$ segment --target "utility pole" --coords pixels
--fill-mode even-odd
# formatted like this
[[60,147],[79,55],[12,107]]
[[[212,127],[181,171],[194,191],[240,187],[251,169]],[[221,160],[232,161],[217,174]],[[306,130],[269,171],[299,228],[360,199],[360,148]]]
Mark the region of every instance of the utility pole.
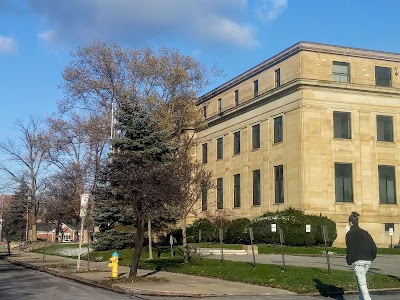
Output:
[[2,195],[1,205],[0,220],[0,244],[2,240],[2,236],[3,226],[2,228],[3,222],[3,211],[4,199],[4,195]]

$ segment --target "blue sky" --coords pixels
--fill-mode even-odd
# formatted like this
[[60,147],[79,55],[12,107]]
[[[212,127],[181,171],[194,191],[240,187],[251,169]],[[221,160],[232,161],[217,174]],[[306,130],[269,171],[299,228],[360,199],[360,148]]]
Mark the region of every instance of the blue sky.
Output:
[[130,48],[142,48],[146,46],[157,48],[164,46],[180,50],[184,54],[191,55],[209,66],[216,64],[224,69],[225,77],[220,78],[205,92],[234,77],[299,41],[306,41],[395,52],[400,52],[399,27],[400,0],[325,0],[119,0],[0,0],[0,140],[16,135],[14,123],[17,119],[26,120],[30,114],[46,117],[57,110],[56,101],[63,96],[58,86],[61,82],[61,73],[70,60],[70,54],[80,46],[86,46],[91,40],[98,38]]

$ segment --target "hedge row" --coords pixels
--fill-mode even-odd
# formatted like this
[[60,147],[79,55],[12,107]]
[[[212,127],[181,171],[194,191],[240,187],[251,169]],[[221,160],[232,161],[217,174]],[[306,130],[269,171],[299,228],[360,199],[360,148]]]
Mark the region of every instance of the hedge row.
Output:
[[[331,246],[337,235],[335,222],[323,216],[307,215],[300,211],[291,208],[280,212],[269,212],[257,218],[252,221],[246,218],[235,219],[231,221],[225,220],[220,227],[214,226],[210,220],[204,218],[197,220],[187,228],[187,236],[188,242],[196,243],[199,242],[199,230],[201,230],[201,241],[212,243],[219,242],[219,228],[223,228],[224,243],[233,244],[250,244],[249,227],[253,229],[254,243],[262,243],[271,244],[280,242],[278,228],[282,229],[285,244],[292,246],[306,246],[323,245],[324,242],[322,230],[322,226],[326,225],[328,234],[327,240],[328,246]],[[182,236],[181,229],[176,229],[172,234],[181,244]],[[271,224],[277,224],[277,231],[272,233]],[[306,232],[306,224],[311,225],[311,232]]]

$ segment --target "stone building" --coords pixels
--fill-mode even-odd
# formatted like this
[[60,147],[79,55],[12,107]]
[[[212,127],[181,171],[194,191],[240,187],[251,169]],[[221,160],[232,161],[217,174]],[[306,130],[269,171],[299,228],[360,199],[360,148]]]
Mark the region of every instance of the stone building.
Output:
[[379,246],[386,247],[399,242],[400,210],[397,199],[399,188],[396,180],[399,176],[400,142],[400,54],[304,42],[300,42],[287,49],[202,96],[198,103],[204,115],[205,129],[197,133],[197,157],[212,174],[217,188],[203,195],[202,205],[203,209],[213,210],[225,208],[234,210],[236,217],[254,218],[268,211],[277,211],[292,207],[310,214],[327,216],[336,222],[338,235],[334,245],[343,246],[349,212],[356,211],[361,214],[360,225],[371,233]]

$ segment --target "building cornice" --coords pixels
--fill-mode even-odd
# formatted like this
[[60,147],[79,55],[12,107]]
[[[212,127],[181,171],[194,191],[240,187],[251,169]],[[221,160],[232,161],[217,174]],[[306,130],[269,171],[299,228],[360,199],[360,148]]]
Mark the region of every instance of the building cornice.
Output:
[[368,86],[368,85],[337,83],[330,81],[325,81],[310,79],[295,79],[277,88],[259,95],[257,98],[253,98],[236,106],[230,108],[217,115],[211,117],[204,121],[209,127],[211,127],[218,124],[259,107],[280,99],[297,91],[305,89],[335,92],[362,95],[386,97],[400,99],[400,89],[387,87]]
[[400,53],[396,53],[364,49],[316,43],[308,42],[299,42],[294,45],[281,52],[241,74],[223,84],[200,97],[198,104],[205,102],[222,93],[249,79],[281,62],[302,51],[331,54],[337,55],[371,59],[394,62],[400,63]]

